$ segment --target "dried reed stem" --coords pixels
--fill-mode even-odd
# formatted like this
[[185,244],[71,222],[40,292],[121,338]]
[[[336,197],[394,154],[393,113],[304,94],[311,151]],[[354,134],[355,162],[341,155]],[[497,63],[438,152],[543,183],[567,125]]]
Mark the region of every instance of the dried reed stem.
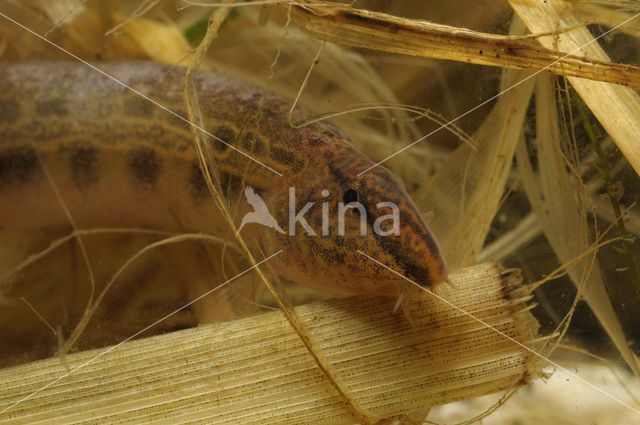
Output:
[[[130,342],[98,358],[105,348],[68,355],[65,363],[71,370],[86,362],[85,366],[0,415],[0,420],[10,420],[14,423],[69,423],[79,421],[149,421],[270,424],[275,423],[354,423],[351,411],[319,369],[280,311],[276,311],[238,320],[190,329]],[[394,299],[353,297],[318,302],[295,308],[301,319],[349,390],[366,410],[384,418],[423,410],[435,405],[509,389],[526,384],[540,373],[541,360],[516,344],[428,294],[409,303],[415,328],[402,316],[392,314]],[[437,291],[439,295],[535,350],[537,323],[530,314],[518,272],[488,263],[453,272],[451,278],[454,286],[442,285]],[[57,358],[0,370],[0,412],[65,374],[67,370]]]
[[559,34],[571,28],[577,28],[586,22],[574,22],[572,27],[552,28],[533,36],[505,36],[486,33],[424,21],[406,19],[383,13],[354,9],[349,7],[312,4],[292,6],[292,15],[297,25],[314,38],[345,45],[408,55],[451,60],[507,68],[540,70],[544,69],[557,74],[636,87],[640,87],[640,67],[615,63],[599,58],[588,58],[577,55],[568,55],[562,51],[539,46],[531,38],[553,39],[553,34]]

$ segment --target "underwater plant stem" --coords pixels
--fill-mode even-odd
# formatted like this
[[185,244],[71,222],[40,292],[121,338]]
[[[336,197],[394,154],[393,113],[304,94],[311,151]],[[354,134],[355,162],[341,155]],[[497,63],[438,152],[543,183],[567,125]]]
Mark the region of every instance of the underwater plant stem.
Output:
[[616,218],[618,230],[622,238],[623,249],[628,265],[629,272],[636,289],[637,294],[640,296],[640,280],[634,260],[631,251],[631,245],[629,241],[631,237],[627,231],[622,215],[618,200],[615,195],[615,188],[612,179],[608,162],[589,119],[586,112],[586,106],[577,94],[574,92],[575,103],[581,118],[585,130],[598,157],[598,167],[605,181],[606,188],[609,199]]

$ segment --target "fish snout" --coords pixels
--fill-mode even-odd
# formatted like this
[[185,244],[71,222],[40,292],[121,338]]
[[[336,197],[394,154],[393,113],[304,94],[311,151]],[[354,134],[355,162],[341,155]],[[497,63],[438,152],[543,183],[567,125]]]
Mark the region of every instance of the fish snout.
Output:
[[425,287],[429,287],[448,280],[448,272],[447,267],[441,247],[433,233],[420,217],[410,227],[409,231],[402,235],[401,252],[400,258],[402,258],[401,265],[405,270],[406,276],[418,284]]

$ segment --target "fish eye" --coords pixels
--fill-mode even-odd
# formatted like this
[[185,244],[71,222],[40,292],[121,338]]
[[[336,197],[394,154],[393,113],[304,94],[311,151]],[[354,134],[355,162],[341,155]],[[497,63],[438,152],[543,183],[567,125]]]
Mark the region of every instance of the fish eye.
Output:
[[343,202],[345,205],[354,202],[358,202],[359,200],[359,195],[358,190],[352,187],[350,187],[344,192],[343,197]]

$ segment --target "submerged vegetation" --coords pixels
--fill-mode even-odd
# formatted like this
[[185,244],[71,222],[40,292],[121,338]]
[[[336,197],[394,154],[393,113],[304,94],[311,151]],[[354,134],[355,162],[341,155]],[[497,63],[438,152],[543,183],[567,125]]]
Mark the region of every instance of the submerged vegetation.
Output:
[[[522,271],[527,293],[518,293],[517,300],[533,299],[531,314],[540,322],[540,338],[530,335],[540,353],[572,370],[605,363],[634,388],[614,393],[636,409],[640,328],[635,325],[640,314],[639,244],[640,100],[640,7],[634,2],[508,0],[493,2],[356,2],[352,5],[329,2],[284,2],[227,8],[209,6],[213,2],[184,0],[112,2],[62,0],[51,2],[0,0],[0,12],[88,62],[147,60],[204,69],[245,80],[285,95],[315,112],[295,119],[294,127],[328,119],[339,125],[363,153],[396,173],[438,237],[451,270],[493,260]],[[63,363],[67,353],[115,344],[252,265],[252,241],[234,237],[241,218],[231,214],[231,182],[220,181],[203,133],[194,132],[208,188],[229,223],[229,233],[220,239],[204,235],[149,234],[139,229],[47,229],[26,233],[0,230],[0,305],[8,307],[0,318],[0,366],[10,366],[57,355]],[[293,306],[328,296],[287,282],[268,282],[264,276],[249,274],[139,335],[148,336],[246,316],[261,310],[281,308],[304,344],[340,395],[350,397],[340,378],[309,337]],[[0,17],[0,59],[4,62],[75,59]],[[186,79],[186,113],[194,123],[202,122],[198,105],[206,102]],[[489,407],[494,400],[465,417],[470,418]],[[627,407],[613,402],[612,407],[627,413]],[[610,389],[619,384],[609,376]],[[512,388],[500,388],[511,396]]]

